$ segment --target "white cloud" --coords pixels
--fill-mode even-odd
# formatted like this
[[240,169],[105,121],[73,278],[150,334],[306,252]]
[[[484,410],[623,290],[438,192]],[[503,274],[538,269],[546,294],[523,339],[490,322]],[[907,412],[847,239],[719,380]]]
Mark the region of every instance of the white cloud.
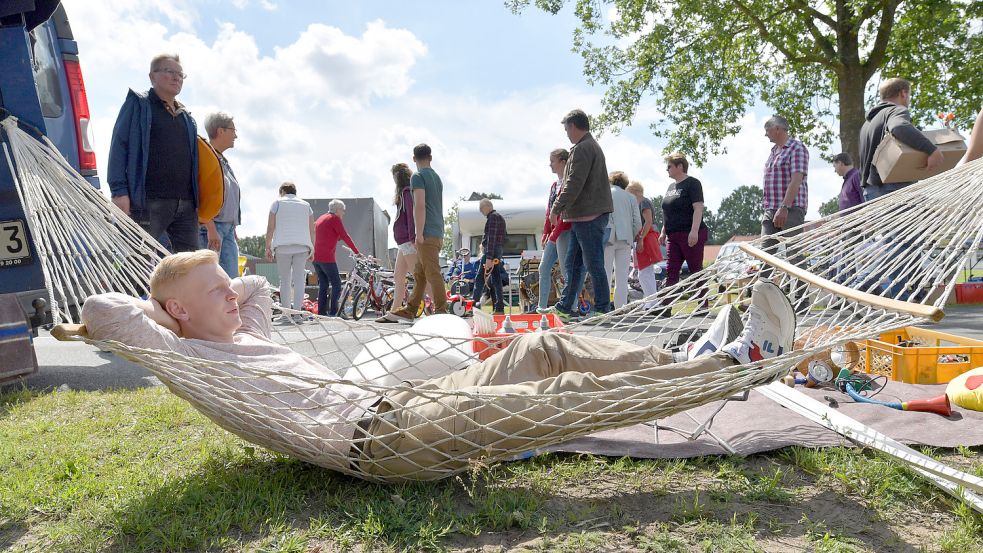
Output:
[[[275,11],[279,8],[277,4],[268,0],[261,0],[257,3],[264,11]],[[250,0],[229,0],[234,7],[240,10],[246,10],[251,4]]]

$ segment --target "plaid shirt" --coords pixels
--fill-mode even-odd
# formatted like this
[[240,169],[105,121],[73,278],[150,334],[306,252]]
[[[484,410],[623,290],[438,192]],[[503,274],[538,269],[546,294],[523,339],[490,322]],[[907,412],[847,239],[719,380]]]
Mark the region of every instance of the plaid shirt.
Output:
[[804,175],[792,205],[808,209],[808,192],[806,176],[808,171],[809,153],[805,146],[799,141],[790,137],[784,146],[774,145],[765,166],[763,185],[763,209],[777,209],[782,206],[787,189],[791,182],[793,173],[798,172]]
[[502,257],[503,250],[506,234],[506,223],[503,217],[497,211],[492,210],[487,216],[482,243],[486,257],[489,259]]

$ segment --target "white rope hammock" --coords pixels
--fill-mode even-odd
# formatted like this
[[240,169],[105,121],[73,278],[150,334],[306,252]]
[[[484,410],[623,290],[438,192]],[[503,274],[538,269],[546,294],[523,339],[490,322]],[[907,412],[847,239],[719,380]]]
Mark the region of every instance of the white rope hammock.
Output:
[[[479,389],[453,391],[406,385],[404,380],[447,374],[477,361],[469,334],[413,334],[397,328],[323,317],[304,324],[274,325],[274,340],[326,367],[323,375],[271,371],[258,366],[188,357],[173,352],[142,349],[111,341],[85,340],[151,370],[166,386],[220,426],[248,441],[316,464],[370,480],[439,479],[467,469],[472,461],[494,462],[594,432],[662,418],[776,380],[804,358],[845,342],[870,338],[896,328],[938,319],[966,257],[983,242],[983,163],[977,161],[813,224],[798,236],[775,235],[776,244],[752,241],[745,250],[766,261],[773,282],[791,291],[798,318],[797,337],[803,348],[766,361],[668,380],[641,376],[622,388],[572,394],[521,395],[488,393]],[[11,147],[3,147],[30,220],[30,229],[43,264],[56,322],[76,322],[76,306],[88,295],[111,291],[145,295],[150,272],[166,251],[73,171],[50,144],[39,143],[9,118],[1,123]],[[731,300],[746,303],[760,270],[736,280],[726,275],[740,256],[735,254],[656,294],[589,322],[565,327],[574,334],[613,338],[640,345],[667,347],[684,342],[707,328],[721,307]],[[364,413],[365,404],[352,405],[351,391],[401,400],[374,427],[377,433],[355,441],[323,424],[324,417],[341,411]],[[445,405],[452,421],[414,420],[408,403]],[[416,432],[434,422],[464,424],[465,429],[419,440]],[[372,459],[358,456],[358,449],[374,443]]]

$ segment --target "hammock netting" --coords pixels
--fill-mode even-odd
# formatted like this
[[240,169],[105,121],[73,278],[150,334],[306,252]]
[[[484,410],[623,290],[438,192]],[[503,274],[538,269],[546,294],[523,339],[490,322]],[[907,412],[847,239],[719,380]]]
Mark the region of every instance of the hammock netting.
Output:
[[[515,396],[414,387],[404,381],[446,374],[477,362],[474,341],[500,347],[496,337],[407,332],[406,328],[318,317],[309,322],[274,325],[273,339],[325,366],[323,376],[271,371],[258,366],[185,357],[174,352],[143,349],[112,341],[85,340],[148,369],[170,389],[217,424],[248,441],[303,460],[371,480],[438,479],[463,471],[476,461],[484,463],[516,458],[550,445],[595,432],[660,419],[779,379],[800,361],[848,342],[872,338],[894,329],[937,319],[968,256],[977,251],[983,240],[983,161],[972,162],[855,208],[811,223],[797,236],[782,233],[746,244],[742,252],[724,256],[702,271],[614,312],[566,327],[562,331],[670,349],[700,336],[725,304],[749,305],[752,285],[766,276],[787,292],[797,312],[796,349],[765,361],[679,378],[637,380],[624,389],[565,394],[560,402],[551,394]],[[89,295],[113,291],[146,296],[150,272],[167,251],[72,169],[51,144],[20,129],[12,117],[3,121],[7,164],[16,181],[45,275],[55,322],[77,322],[78,305]],[[454,414],[472,426],[482,426],[475,413],[491,408],[497,418],[523,422],[517,431],[478,444],[448,433],[397,451],[376,452],[375,461],[384,462],[386,454],[412,461],[414,450],[431,450],[430,461],[397,474],[369,473],[351,459],[352,438],[324,429],[323,416],[352,406],[339,389],[353,389],[460,407]],[[556,416],[532,420],[528,414],[548,406],[557,410]],[[385,435],[369,435],[367,440],[392,438]]]

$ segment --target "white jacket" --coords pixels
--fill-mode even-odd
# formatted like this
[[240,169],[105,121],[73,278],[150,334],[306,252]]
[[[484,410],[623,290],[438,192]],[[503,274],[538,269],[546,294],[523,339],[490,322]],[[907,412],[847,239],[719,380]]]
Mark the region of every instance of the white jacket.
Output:
[[308,202],[298,198],[292,194],[288,194],[277,200],[271,207],[270,211],[275,214],[275,227],[271,245],[274,250],[278,247],[292,245],[305,246],[313,252],[313,246],[310,233],[310,223],[313,212]]
[[612,230],[608,243],[612,244],[619,241],[625,241],[631,244],[642,227],[642,222],[638,204],[634,196],[617,186],[611,185],[611,191],[614,209],[609,218],[609,226]]

